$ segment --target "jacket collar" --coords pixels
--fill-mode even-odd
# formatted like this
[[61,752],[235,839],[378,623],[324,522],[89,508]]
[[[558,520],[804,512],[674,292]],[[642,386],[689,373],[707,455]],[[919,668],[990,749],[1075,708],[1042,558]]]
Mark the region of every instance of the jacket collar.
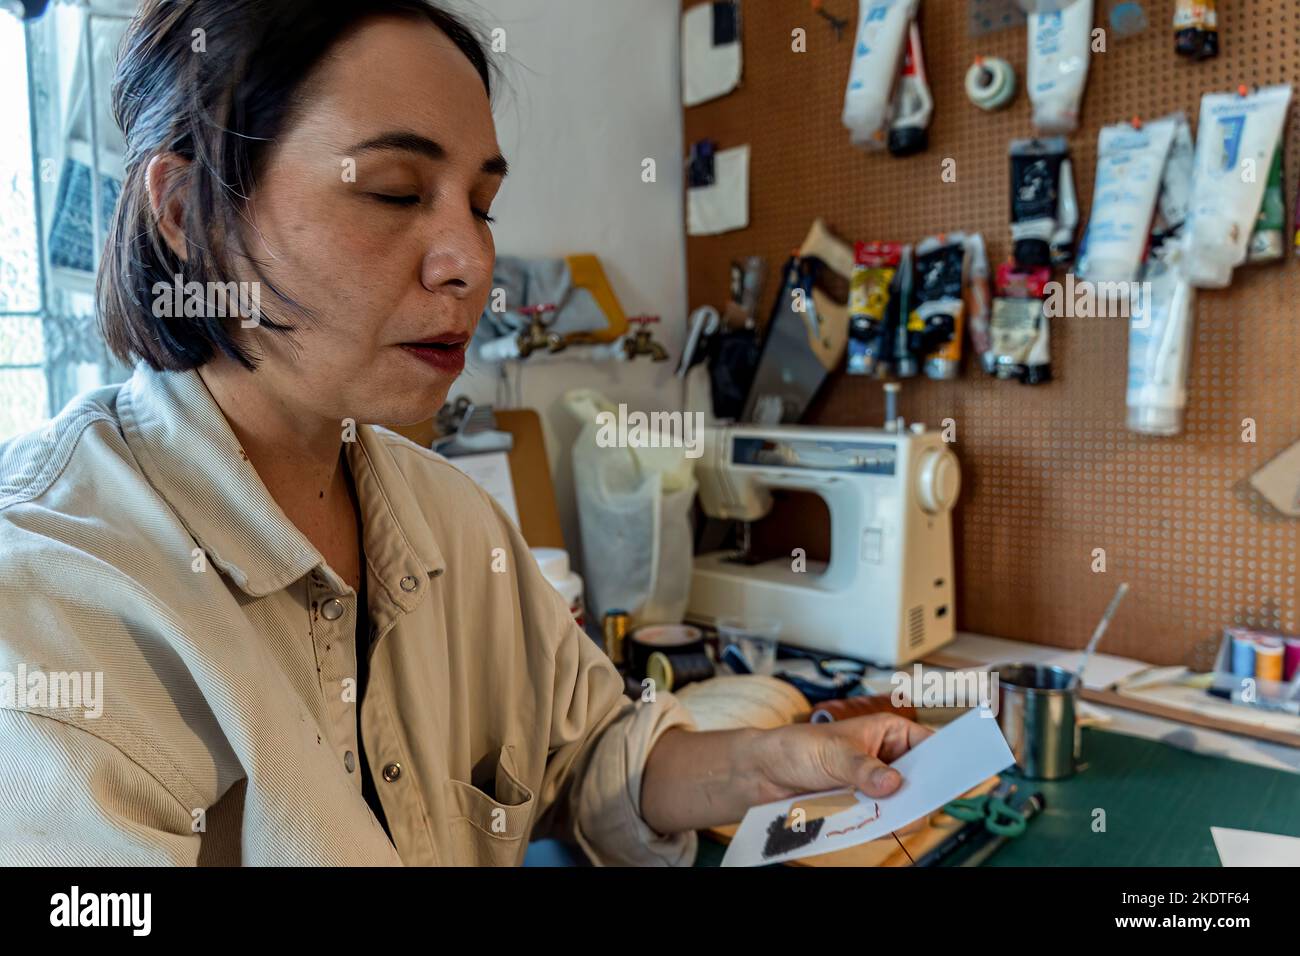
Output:
[[[141,364],[118,394],[118,412],[125,438],[145,474],[217,567],[249,596],[260,597],[281,590],[316,569],[339,593],[348,589],[317,550],[283,513],[244,454],[226,419],[197,371],[157,372]],[[411,610],[427,590],[427,574],[439,575],[446,567],[424,513],[389,451],[372,426],[361,426],[347,452],[361,506],[367,562],[389,597],[405,611]],[[411,590],[402,587],[402,581],[415,575],[419,586]]]

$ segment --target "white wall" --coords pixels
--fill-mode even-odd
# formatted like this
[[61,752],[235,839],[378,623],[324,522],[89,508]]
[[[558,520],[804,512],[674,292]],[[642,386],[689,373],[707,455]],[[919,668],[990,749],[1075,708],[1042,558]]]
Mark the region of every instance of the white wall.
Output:
[[[670,352],[670,362],[653,364],[646,358],[618,365],[551,359],[510,365],[510,384],[520,384],[523,406],[535,408],[543,418],[566,542],[576,560],[580,552],[569,451],[578,426],[558,404],[564,391],[580,386],[598,389],[614,402],[649,411],[681,409],[681,390],[672,373],[685,336],[686,291],[679,49],[679,3],[675,0],[478,0],[454,5],[488,29],[504,28],[508,53],[497,57],[507,79],[497,98],[497,133],[512,170],[493,208],[498,253],[542,257],[588,252],[597,254],[627,315],[647,313],[663,317],[655,335]],[[452,392],[485,401],[497,401],[498,370],[469,367]],[[647,156],[656,159],[658,182],[642,183],[642,163]]]

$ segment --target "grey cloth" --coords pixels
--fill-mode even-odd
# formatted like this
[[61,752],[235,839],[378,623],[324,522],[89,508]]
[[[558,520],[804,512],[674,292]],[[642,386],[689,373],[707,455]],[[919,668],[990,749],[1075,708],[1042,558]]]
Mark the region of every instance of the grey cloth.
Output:
[[499,256],[494,267],[493,288],[504,290],[505,312],[495,312],[492,301],[484,312],[480,330],[490,339],[518,333],[529,326],[529,318],[518,311],[522,307],[553,303],[559,306],[549,327],[560,334],[601,331],[608,328],[609,320],[588,290],[574,287],[567,262],[562,258],[531,259],[519,257]]

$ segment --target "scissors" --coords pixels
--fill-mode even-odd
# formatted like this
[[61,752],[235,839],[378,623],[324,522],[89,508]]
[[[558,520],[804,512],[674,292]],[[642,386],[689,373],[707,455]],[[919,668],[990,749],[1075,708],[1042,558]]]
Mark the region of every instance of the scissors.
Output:
[[1021,835],[1026,830],[1026,815],[1006,801],[1014,790],[1014,785],[1005,789],[1000,786],[991,793],[971,798],[962,798],[950,802],[943,807],[943,812],[959,820],[970,822],[983,820],[986,829],[997,836],[1012,837]]

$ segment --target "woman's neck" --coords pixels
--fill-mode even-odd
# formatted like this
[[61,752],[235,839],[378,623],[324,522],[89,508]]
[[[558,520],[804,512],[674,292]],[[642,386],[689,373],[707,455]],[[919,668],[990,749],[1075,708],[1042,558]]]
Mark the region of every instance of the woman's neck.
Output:
[[233,363],[217,361],[199,369],[199,373],[229,423],[243,453],[289,520],[315,545],[333,569],[355,588],[356,581],[359,520],[343,450],[343,422],[324,419],[280,395],[269,394],[254,374]]

